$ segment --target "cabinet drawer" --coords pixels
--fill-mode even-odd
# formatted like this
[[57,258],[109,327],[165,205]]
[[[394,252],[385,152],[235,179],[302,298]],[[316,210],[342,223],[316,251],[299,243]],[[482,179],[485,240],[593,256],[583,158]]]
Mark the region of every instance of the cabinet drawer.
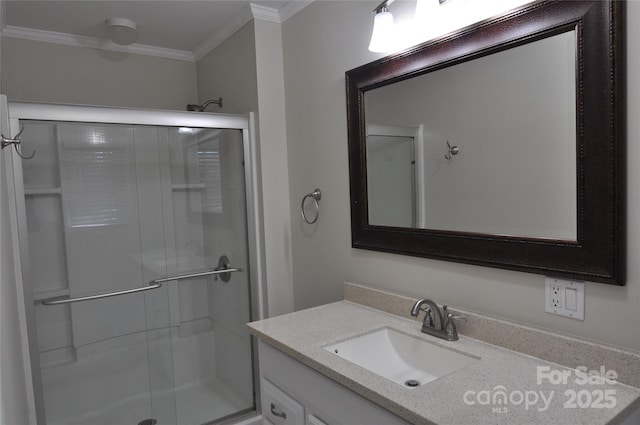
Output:
[[278,388],[265,378],[261,379],[262,398],[261,403],[263,416],[269,421],[276,425],[300,425],[305,423],[304,408],[302,405]]

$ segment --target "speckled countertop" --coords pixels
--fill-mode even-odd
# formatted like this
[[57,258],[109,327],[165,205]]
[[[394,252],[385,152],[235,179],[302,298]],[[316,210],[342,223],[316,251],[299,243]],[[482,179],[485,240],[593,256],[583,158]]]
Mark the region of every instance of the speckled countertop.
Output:
[[[342,301],[248,324],[249,331],[258,338],[360,395],[412,423],[449,425],[496,424],[520,425],[543,424],[555,425],[600,424],[618,424],[640,407],[640,389],[618,383],[598,383],[582,384],[575,370],[463,336],[458,341],[450,342],[422,334],[417,322],[347,301]],[[327,345],[384,328],[388,327],[404,333],[465,354],[479,358],[478,362],[417,388],[406,388],[366,370],[323,349]],[[538,385],[538,366],[548,367],[547,372],[556,373],[564,371],[568,375],[565,383],[553,384],[546,378]],[[498,403],[503,398],[497,396],[502,393],[507,395],[506,402]]]

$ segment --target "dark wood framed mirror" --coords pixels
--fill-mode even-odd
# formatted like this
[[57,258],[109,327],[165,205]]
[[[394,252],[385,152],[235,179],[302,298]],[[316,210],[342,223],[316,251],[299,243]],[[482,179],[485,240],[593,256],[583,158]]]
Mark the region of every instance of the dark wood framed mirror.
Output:
[[[353,247],[611,284],[625,285],[625,210],[624,1],[541,1],[346,72],[352,239]],[[406,135],[408,142],[398,143]]]

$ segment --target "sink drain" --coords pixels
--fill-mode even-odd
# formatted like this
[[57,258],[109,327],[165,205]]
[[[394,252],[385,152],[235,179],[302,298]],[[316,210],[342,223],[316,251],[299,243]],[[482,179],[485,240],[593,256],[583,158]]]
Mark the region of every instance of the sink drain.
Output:
[[411,379],[404,382],[405,386],[413,388],[419,386],[419,382],[417,380]]
[[139,422],[138,425],[155,425],[157,424],[157,420],[152,418],[148,418],[150,419],[145,419]]

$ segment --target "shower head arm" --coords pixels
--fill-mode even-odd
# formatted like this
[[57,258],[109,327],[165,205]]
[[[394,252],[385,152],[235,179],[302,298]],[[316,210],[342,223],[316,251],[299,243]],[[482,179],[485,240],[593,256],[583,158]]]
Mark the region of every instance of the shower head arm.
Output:
[[221,96],[219,99],[215,100],[211,100],[207,101],[202,105],[202,109],[203,111],[211,104],[217,104],[221,109],[223,105],[223,100]]
[[217,104],[221,109],[223,106],[223,100],[221,96],[219,99],[215,100],[209,100],[205,102],[205,103],[201,105],[193,104],[188,104],[187,106],[187,110],[189,111],[204,112],[207,107],[211,104]]

